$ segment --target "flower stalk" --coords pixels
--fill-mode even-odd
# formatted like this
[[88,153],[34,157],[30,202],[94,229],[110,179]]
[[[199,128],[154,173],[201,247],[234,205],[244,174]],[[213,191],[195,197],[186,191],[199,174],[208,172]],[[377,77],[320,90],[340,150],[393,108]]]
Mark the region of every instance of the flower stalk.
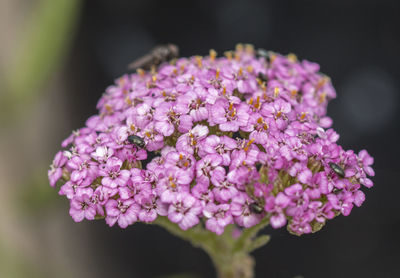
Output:
[[264,218],[260,223],[246,230],[240,231],[233,224],[226,227],[224,233],[219,236],[203,227],[200,224],[190,229],[185,231],[179,228],[177,224],[173,223],[164,217],[159,217],[152,223],[158,225],[164,228],[172,234],[190,242],[194,246],[203,249],[210,257],[215,267],[218,278],[253,278],[255,262],[250,253],[255,250],[267,244],[270,238],[268,235],[257,235],[262,229],[268,225],[268,218]]

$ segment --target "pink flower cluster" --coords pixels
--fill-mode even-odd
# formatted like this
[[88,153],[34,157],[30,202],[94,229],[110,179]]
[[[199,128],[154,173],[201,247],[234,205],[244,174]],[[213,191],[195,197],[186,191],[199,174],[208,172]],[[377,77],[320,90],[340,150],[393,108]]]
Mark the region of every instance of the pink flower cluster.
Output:
[[372,168],[373,158],[364,150],[356,154],[353,150],[345,151],[336,142],[340,136],[331,128],[332,120],[326,116],[327,102],[336,96],[329,78],[321,73],[317,64],[305,60],[300,62],[293,54],[285,56],[270,52],[256,52],[252,47],[239,45],[235,51],[226,52],[224,57],[217,57],[214,50],[206,57],[182,58],[162,65],[155,71],[146,72],[141,70],[136,74],[125,75],[117,80],[115,85],[109,87],[98,103],[99,114],[88,118],[85,127],[73,132],[62,144],[64,150],[57,153],[49,171],[50,185],[62,184],[59,193],[70,200],[70,214],[76,222],[103,217],[110,227],[116,223],[123,228],[138,221],[151,222],[160,216],[165,216],[184,230],[199,224],[220,235],[228,224],[233,224],[247,228],[257,224],[267,216],[273,228],[278,228],[287,225],[289,231],[298,235],[318,231],[327,220],[339,214],[349,215],[354,205],[360,206],[365,198],[360,186],[372,187],[373,183],[368,177],[375,175]]

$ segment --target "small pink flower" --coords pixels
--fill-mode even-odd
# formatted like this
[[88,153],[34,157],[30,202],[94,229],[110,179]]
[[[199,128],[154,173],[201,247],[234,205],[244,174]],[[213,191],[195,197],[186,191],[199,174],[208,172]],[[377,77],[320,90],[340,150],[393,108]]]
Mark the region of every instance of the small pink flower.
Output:
[[114,151],[112,148],[108,148],[105,146],[101,146],[96,148],[96,151],[91,154],[94,159],[100,162],[104,162],[113,155]]
[[201,207],[197,200],[192,196],[188,193],[183,192],[175,195],[175,197],[168,210],[168,216],[169,220],[173,222],[178,224],[181,229],[186,230],[198,224],[199,220],[198,216],[201,212]]
[[215,205],[214,203],[210,203],[204,208],[203,212],[204,216],[209,219],[206,222],[206,226],[209,230],[214,232],[219,235],[221,235],[224,231],[225,226],[226,226],[233,223],[233,218],[230,212],[230,205],[228,204]]
[[51,169],[48,172],[48,176],[50,181],[50,185],[53,187],[54,187],[56,183],[62,176],[62,167],[64,166],[68,159],[63,154],[60,150],[56,155],[54,159],[52,164],[50,166]]
[[257,224],[261,221],[262,215],[253,213],[250,208],[250,204],[252,203],[250,199],[242,193],[243,194],[238,194],[231,204],[231,212],[234,217],[234,219],[237,224],[246,228],[253,226]]
[[189,153],[193,155],[198,149],[202,140],[206,138],[206,137],[209,132],[209,130],[207,126],[200,125],[196,125],[195,127],[179,137],[176,144],[176,149],[179,151],[184,151]]
[[130,225],[131,225],[137,221],[137,216],[140,210],[140,206],[134,202],[135,201],[131,199],[125,200],[118,200],[110,199],[105,205],[106,212],[107,216],[106,218],[106,222],[109,226],[113,226],[117,221],[120,228],[125,228]]
[[219,155],[213,154],[206,156],[202,159],[197,162],[196,167],[196,174],[198,182],[206,184],[209,184],[210,180],[213,182],[215,180],[220,179],[224,174],[225,176],[225,169],[220,166],[222,163],[222,159]]
[[89,220],[94,220],[96,213],[96,207],[91,201],[89,196],[85,194],[84,195],[76,196],[71,200],[70,205],[70,210],[69,212],[71,216],[75,222],[80,222],[85,218]]
[[266,199],[266,201],[265,210],[272,213],[270,220],[271,226],[274,228],[279,228],[285,225],[287,221],[284,213],[284,209],[288,206],[290,202],[290,198],[283,193],[281,191],[275,198],[271,196]]
[[270,117],[274,117],[276,121],[277,126],[280,130],[285,128],[287,124],[288,118],[287,114],[291,111],[291,105],[287,102],[281,99],[277,99],[272,105],[270,104],[264,104],[262,107],[261,113],[263,116]]
[[230,101],[230,103],[225,99],[218,99],[214,105],[210,107],[210,112],[212,119],[213,123],[218,124],[221,131],[234,131],[232,132],[238,131],[240,127],[247,125],[249,117],[248,110],[249,109],[246,104],[242,104],[236,105]]
[[122,169],[121,170],[122,162],[122,161],[116,158],[112,159],[109,159],[106,164],[101,165],[100,168],[99,172],[102,177],[103,175],[102,181],[101,179],[102,185],[107,186],[111,188],[115,188],[119,186],[125,186],[130,176],[130,172],[128,170]]
[[233,139],[226,136],[219,137],[219,136],[214,135],[210,135],[203,141],[199,148],[199,153],[202,158],[208,154],[218,154],[222,159],[222,165],[227,166],[230,164],[231,160],[230,151],[231,151],[237,147],[237,142]]
[[156,195],[152,194],[148,196],[143,196],[139,201],[140,206],[140,210],[138,214],[138,217],[140,221],[150,223],[148,222],[153,222],[157,217],[159,215],[166,216],[167,214],[167,205],[156,199]]

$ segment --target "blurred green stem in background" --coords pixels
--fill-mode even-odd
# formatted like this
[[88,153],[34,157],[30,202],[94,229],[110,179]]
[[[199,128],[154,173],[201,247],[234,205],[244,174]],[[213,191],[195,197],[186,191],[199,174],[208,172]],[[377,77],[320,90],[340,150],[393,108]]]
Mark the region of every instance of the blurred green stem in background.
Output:
[[49,206],[55,203],[57,199],[54,198],[54,188],[48,186],[48,178],[46,174],[48,168],[48,164],[43,165],[38,165],[32,172],[24,183],[24,190],[22,190],[16,194],[16,200],[15,204],[18,204],[15,209],[22,215],[29,217],[43,213],[44,210],[49,209]]
[[1,80],[0,109],[0,123],[10,122],[10,120],[25,110],[26,105],[32,102],[39,95],[43,88],[60,66],[74,36],[75,27],[77,22],[82,0],[37,0],[30,17],[24,22],[25,29],[15,49],[11,64],[7,65],[7,69],[5,73],[5,80]]
[[[74,36],[82,1],[78,0],[36,0],[29,4],[31,8],[29,12],[29,17],[22,23],[23,29],[18,37],[17,42],[13,43],[14,49],[8,63],[2,67],[3,73],[0,77],[0,129],[4,129],[3,123],[10,125],[18,119],[28,120],[24,111],[39,97],[45,86],[59,69],[65,57]],[[15,242],[3,241],[0,233],[0,277],[46,277],[39,267],[32,264],[32,260],[15,246]],[[34,205],[46,199],[45,189],[40,198],[32,201]],[[46,181],[45,176],[38,178],[36,174],[32,177],[36,181]],[[1,40],[8,39],[5,33]],[[11,206],[10,210],[15,209]]]
[[33,265],[27,261],[26,261],[24,257],[15,252],[12,247],[8,246],[3,242],[0,237],[0,277],[24,277],[37,278],[41,278],[48,277],[38,269],[38,267]]

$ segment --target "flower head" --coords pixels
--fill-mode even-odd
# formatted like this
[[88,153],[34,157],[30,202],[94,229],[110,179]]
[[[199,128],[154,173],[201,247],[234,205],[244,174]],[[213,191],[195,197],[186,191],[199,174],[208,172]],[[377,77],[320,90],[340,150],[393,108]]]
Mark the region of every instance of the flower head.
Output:
[[329,78],[319,72],[318,64],[273,53],[267,58],[257,56],[253,50],[240,47],[233,54],[225,57],[181,58],[169,64],[163,64],[156,70],[123,76],[107,89],[97,104],[99,113],[86,120],[86,126],[72,133],[62,144],[64,150],[57,153],[48,173],[51,186],[62,183],[59,193],[70,199],[70,214],[75,221],[90,220],[103,217],[110,226],[116,223],[123,229],[136,222],[153,222],[159,217],[166,217],[184,230],[200,225],[217,234],[222,234],[229,223],[246,228],[254,226],[266,217],[274,229],[287,225],[289,231],[298,235],[317,231],[326,221],[340,214],[349,215],[354,206],[360,206],[365,200],[362,185],[370,188],[373,184],[369,177],[375,174],[372,168],[373,159],[365,149],[357,154],[353,151],[345,151],[337,142],[339,135],[331,128],[332,120],[326,114],[328,101],[337,96]]

